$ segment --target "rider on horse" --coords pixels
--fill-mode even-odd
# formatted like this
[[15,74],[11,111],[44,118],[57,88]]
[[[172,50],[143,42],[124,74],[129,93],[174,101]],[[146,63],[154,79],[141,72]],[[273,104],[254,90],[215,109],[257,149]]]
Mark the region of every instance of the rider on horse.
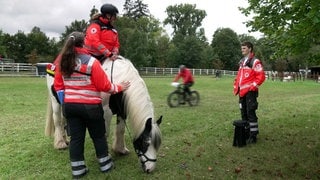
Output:
[[111,4],[103,4],[100,10],[102,12],[93,16],[90,24],[86,31],[85,42],[85,48],[87,48],[90,54],[96,58],[101,62],[105,59],[109,57],[112,61],[118,58],[120,45],[117,31],[114,27],[113,24],[116,19],[116,17],[119,12],[117,8]]

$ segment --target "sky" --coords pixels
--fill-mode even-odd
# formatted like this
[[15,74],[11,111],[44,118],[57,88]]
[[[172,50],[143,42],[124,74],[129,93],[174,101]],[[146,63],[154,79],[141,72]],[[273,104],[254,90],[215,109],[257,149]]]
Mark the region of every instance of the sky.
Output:
[[[98,9],[105,3],[110,3],[116,6],[122,15],[125,0],[43,0],[1,0],[0,5],[1,9],[0,14],[0,30],[11,35],[16,34],[19,30],[27,34],[36,26],[50,38],[54,37],[59,38],[60,34],[65,31],[65,27],[70,25],[74,20],[88,20],[91,8],[94,6]],[[238,34],[249,34],[257,38],[261,37],[261,33],[249,33],[244,23],[244,22],[250,19],[240,13],[238,7],[247,7],[247,0],[160,0],[142,0],[143,3],[148,5],[151,14],[162,23],[167,16],[165,11],[168,6],[182,4],[182,3],[195,4],[197,9],[205,10],[207,14],[202,23],[202,26],[205,30],[205,34],[209,41],[210,42],[215,31],[219,28],[230,28]],[[169,35],[173,32],[169,25],[164,27]]]

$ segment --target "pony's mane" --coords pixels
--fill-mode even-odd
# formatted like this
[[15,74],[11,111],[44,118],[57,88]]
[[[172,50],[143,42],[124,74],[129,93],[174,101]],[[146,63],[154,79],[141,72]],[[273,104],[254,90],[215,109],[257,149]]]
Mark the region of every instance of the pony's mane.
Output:
[[[112,74],[108,74],[109,77],[113,83],[119,83],[123,81],[130,81],[131,85],[128,90],[124,91],[125,106],[129,124],[134,132],[134,138],[136,138],[141,134],[144,129],[146,120],[149,118],[152,118],[152,123],[153,129],[155,128],[154,124],[156,123],[154,119],[154,108],[146,85],[144,81],[140,76],[138,72],[131,62],[131,61],[120,56],[114,63],[112,68],[112,61],[106,60],[102,67],[106,68],[110,68],[112,69],[106,71],[109,73],[112,71]],[[154,137],[159,136],[155,134]]]

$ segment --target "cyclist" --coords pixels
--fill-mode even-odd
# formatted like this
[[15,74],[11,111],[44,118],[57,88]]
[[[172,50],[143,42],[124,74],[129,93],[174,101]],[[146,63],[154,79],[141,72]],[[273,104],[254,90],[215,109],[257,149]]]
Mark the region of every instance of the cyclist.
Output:
[[179,72],[175,77],[173,81],[173,82],[177,82],[181,77],[183,80],[184,88],[183,86],[184,92],[184,99],[186,99],[186,94],[187,92],[190,97],[191,95],[190,87],[194,84],[194,80],[193,76],[188,68],[184,65],[180,65],[179,68]]

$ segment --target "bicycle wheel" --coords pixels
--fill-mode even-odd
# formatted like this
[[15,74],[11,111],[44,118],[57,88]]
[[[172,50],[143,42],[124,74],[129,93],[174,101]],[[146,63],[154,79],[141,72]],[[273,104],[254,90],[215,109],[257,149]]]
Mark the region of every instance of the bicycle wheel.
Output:
[[194,106],[198,105],[198,104],[200,100],[200,96],[198,92],[196,91],[191,91],[191,96],[189,97],[189,101],[188,102],[190,106]]
[[167,104],[168,102],[169,107],[175,107],[179,106],[180,102],[178,101],[180,101],[179,96],[180,96],[178,92],[174,92],[170,93],[167,99]]

